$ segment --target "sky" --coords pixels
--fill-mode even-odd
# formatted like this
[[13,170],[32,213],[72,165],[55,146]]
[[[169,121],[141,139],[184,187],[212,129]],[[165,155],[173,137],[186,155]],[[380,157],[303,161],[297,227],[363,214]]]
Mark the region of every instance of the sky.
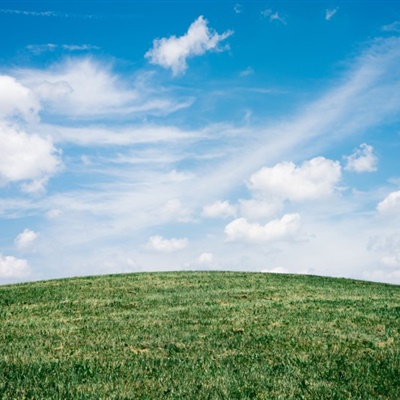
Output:
[[131,272],[182,270],[220,270],[309,274],[400,284],[400,1],[80,1],[0,1],[0,284],[66,277]]

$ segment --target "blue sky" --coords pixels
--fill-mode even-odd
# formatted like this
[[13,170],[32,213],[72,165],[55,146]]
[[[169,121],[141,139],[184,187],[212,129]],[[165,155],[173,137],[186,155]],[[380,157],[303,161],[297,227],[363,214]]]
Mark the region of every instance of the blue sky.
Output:
[[400,283],[400,1],[241,1],[78,1],[0,1],[0,283],[111,273],[170,270],[229,270],[303,273]]

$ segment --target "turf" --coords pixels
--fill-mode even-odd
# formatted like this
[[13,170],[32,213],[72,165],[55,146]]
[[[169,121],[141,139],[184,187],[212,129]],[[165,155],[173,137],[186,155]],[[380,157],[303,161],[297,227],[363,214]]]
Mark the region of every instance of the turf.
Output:
[[222,272],[179,272],[172,273],[132,274],[68,279],[4,286],[0,287],[0,398],[5,399],[400,399],[400,286],[309,276]]

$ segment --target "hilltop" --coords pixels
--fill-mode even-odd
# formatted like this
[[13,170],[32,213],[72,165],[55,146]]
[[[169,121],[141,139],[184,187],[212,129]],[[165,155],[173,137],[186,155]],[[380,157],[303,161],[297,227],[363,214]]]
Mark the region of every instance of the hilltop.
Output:
[[311,276],[224,272],[178,272],[174,273],[146,273],[67,279],[12,285],[0,287],[0,399],[176,399],[180,398],[195,399],[400,399],[400,287],[368,282]]

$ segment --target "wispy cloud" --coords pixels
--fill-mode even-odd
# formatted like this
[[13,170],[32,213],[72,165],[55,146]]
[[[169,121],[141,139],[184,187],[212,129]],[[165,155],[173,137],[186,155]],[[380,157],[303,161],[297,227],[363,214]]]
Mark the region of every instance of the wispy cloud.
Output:
[[266,9],[261,12],[262,16],[269,19],[270,22],[275,21],[277,21],[285,25],[287,25],[287,23],[285,19],[279,15],[279,12],[277,11],[274,12],[272,9]]
[[105,119],[117,115],[121,117],[125,115],[131,116],[145,114],[159,114],[164,115],[189,106],[194,100],[187,98],[177,102],[163,95],[159,90],[157,98],[153,94],[152,88],[146,85],[146,81],[138,77],[136,81],[124,81],[122,77],[115,73],[111,64],[106,64],[89,57],[84,58],[70,59],[45,69],[21,69],[17,71],[18,78],[42,103],[46,104],[46,111],[54,114],[78,118],[88,119],[101,117]]
[[27,16],[44,17],[58,17],[68,15],[66,14],[61,14],[57,12],[51,11],[29,11],[25,10],[5,9],[0,9],[0,14],[10,14]]
[[96,15],[82,14],[76,14],[66,13],[51,11],[35,11],[27,10],[5,9],[0,9],[0,14],[17,15],[21,16],[38,17],[46,17],[69,18],[80,18],[89,19],[96,18]]
[[187,58],[202,55],[209,51],[221,51],[219,44],[234,33],[229,30],[221,34],[219,34],[208,27],[208,21],[201,16],[191,24],[186,34],[180,37],[172,36],[168,38],[157,39],[153,41],[153,48],[148,51],[145,55],[152,64],[159,65],[165,68],[170,68],[175,76],[184,73],[187,68]]
[[101,48],[98,46],[87,44],[76,45],[74,44],[63,44],[59,45],[57,44],[50,43],[46,44],[39,44],[29,45],[25,47],[31,52],[36,55],[39,55],[46,52],[53,52],[60,49],[72,52],[77,51],[86,51],[97,50]]
[[254,74],[255,72],[252,67],[247,67],[247,68],[240,72],[240,76],[243,77],[244,77]]
[[396,21],[391,24],[383,26],[382,29],[383,31],[392,32],[400,32],[400,21]]
[[238,3],[234,5],[234,11],[237,15],[238,14],[242,13],[243,9],[242,5]]
[[339,8],[337,7],[338,8],[330,9],[326,9],[325,14],[325,20],[329,21],[330,20],[332,19],[334,15],[338,12]]

